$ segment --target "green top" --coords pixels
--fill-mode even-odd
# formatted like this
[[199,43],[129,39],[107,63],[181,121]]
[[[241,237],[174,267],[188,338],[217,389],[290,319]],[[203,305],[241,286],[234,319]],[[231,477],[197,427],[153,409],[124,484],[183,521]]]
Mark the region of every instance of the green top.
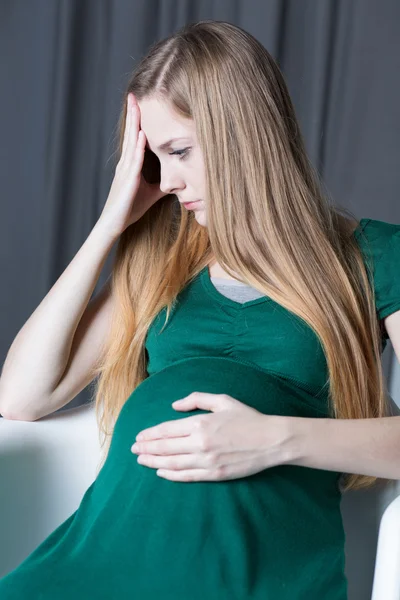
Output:
[[[328,370],[323,348],[315,332],[300,318],[267,296],[260,297],[243,303],[239,303],[221,294],[210,280],[209,270],[206,266],[194,281],[181,292],[174,314],[160,336],[159,332],[165,322],[166,308],[160,312],[149,331],[146,346],[148,357],[147,372],[151,375],[177,362],[200,355],[227,357],[264,369],[269,373],[282,377],[314,395],[323,394],[328,381]],[[364,255],[375,269],[374,278],[377,314],[382,319],[400,308],[400,225],[369,219],[360,219],[360,225],[354,234]],[[384,330],[382,351],[386,346],[388,337]]]
[[[328,417],[326,363],[318,340],[307,324],[265,296],[240,304],[220,294],[210,281],[208,266],[184,289],[164,331],[165,309],[153,320],[146,341],[149,376],[130,394],[117,419],[108,457],[96,479],[87,490],[77,510],[35,549],[18,567],[0,580],[1,600],[86,600],[90,598],[128,600],[204,600],[293,600],[297,598],[346,599],[344,536],[340,507],[339,472],[282,464],[246,477],[225,481],[177,482],[157,477],[156,470],[139,464],[130,449],[138,432],[162,422],[208,412],[203,410],[176,412],[170,403],[195,391],[228,394],[266,414],[319,418]],[[400,259],[400,226],[370,219],[362,219],[356,236],[366,256],[372,257],[378,314],[381,319],[400,308],[400,277],[396,269]]]
[[[379,319],[383,319],[400,309],[400,225],[372,219],[360,219],[360,226],[356,231],[356,237],[365,257],[370,260],[374,273],[373,278],[376,297],[376,308]],[[383,339],[388,340],[386,331]]]

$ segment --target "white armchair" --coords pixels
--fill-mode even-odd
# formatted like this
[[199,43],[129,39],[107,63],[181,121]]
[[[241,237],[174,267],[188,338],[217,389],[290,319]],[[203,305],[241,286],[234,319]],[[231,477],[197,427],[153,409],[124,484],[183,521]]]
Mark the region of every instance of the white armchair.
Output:
[[[94,405],[90,404],[56,413],[34,422],[0,419],[0,545],[0,578],[17,566],[60,524],[77,509],[86,490],[95,479],[100,460],[100,449]],[[342,501],[342,512],[346,536],[346,573],[349,583],[349,600],[400,600],[400,497],[399,482],[393,482],[393,486],[383,490],[360,490],[344,494]]]
[[93,405],[85,405],[79,407],[54,413],[37,421],[28,422],[0,418],[0,578],[17,566],[60,524],[77,509],[86,490],[95,479],[97,467],[100,461],[100,447],[94,409]]

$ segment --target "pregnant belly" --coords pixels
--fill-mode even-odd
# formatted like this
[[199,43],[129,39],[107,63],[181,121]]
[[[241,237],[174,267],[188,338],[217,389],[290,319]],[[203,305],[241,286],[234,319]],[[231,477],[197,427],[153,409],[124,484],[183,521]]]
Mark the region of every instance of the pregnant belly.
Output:
[[340,493],[337,486],[338,473],[288,465],[271,468],[248,477],[220,482],[177,482],[157,477],[156,470],[137,463],[137,456],[129,451],[138,432],[162,422],[209,412],[202,410],[176,412],[170,404],[194,391],[228,394],[266,414],[315,417],[326,416],[313,405],[315,398],[279,378],[230,359],[201,357],[187,360],[171,366],[145,380],[127,400],[118,418],[106,463],[100,472],[92,494],[93,528],[106,531],[107,542],[123,564],[130,564],[137,590],[147,599],[150,585],[155,597],[166,598],[166,588],[180,592],[182,598],[198,598],[255,599],[276,598],[301,598],[300,590],[313,591],[314,597],[339,599],[344,584],[343,565],[344,538],[340,510]]
[[303,598],[320,598],[326,600],[346,600],[346,581],[344,573],[344,537],[340,509],[340,494],[337,484],[339,473],[289,465],[274,467],[248,477],[220,482],[177,482],[157,477],[156,470],[137,463],[137,457],[130,449],[138,432],[162,422],[208,412],[203,410],[177,412],[171,407],[172,402],[195,391],[228,394],[266,414],[325,418],[324,407],[318,407],[316,398],[280,378],[231,359],[202,357],[188,359],[164,369],[142,382],[127,399],[116,422],[108,456],[95,481],[87,491],[77,511],[35,552],[37,561],[57,545],[58,565],[63,564],[65,572],[57,577],[68,591],[72,571],[79,578],[85,594],[96,585],[96,598],[186,600],[299,600]]

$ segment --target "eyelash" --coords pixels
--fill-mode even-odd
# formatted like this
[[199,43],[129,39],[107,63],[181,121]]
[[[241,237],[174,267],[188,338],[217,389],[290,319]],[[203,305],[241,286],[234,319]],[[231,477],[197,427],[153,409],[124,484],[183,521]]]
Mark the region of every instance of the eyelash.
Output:
[[182,160],[186,158],[190,148],[185,148],[181,150],[177,150],[168,154],[172,155],[177,155],[180,157],[179,160]]

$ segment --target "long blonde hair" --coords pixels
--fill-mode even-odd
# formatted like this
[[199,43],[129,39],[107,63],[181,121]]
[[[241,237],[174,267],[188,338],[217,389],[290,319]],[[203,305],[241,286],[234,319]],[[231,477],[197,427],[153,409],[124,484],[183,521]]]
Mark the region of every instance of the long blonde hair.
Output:
[[[226,22],[207,20],[187,25],[167,38],[154,44],[140,62],[129,80],[118,125],[118,151],[121,156],[126,114],[126,95],[132,91],[138,100],[155,97],[169,103],[181,117],[193,119],[205,166],[207,228],[198,224],[192,212],[182,208],[174,194],[167,195],[153,205],[141,219],[126,229],[118,240],[111,279],[115,308],[109,335],[104,345],[102,358],[94,370],[96,414],[100,431],[105,436],[101,444],[108,451],[115,422],[123,405],[134,389],[147,377],[145,341],[148,329],[156,315],[165,307],[167,322],[180,291],[214,258],[230,275],[240,274],[241,279],[301,318],[314,330],[324,350],[329,373],[329,401],[332,418],[347,419],[376,418],[388,415],[388,398],[381,363],[381,327],[376,315],[374,292],[368,278],[372,272],[352,234],[358,222],[346,209],[333,206],[309,160],[283,76],[271,55],[254,37],[239,27]],[[153,153],[146,149],[143,172],[150,183],[159,181],[159,162]],[[347,473],[344,490],[370,486],[378,481],[377,477]]]

